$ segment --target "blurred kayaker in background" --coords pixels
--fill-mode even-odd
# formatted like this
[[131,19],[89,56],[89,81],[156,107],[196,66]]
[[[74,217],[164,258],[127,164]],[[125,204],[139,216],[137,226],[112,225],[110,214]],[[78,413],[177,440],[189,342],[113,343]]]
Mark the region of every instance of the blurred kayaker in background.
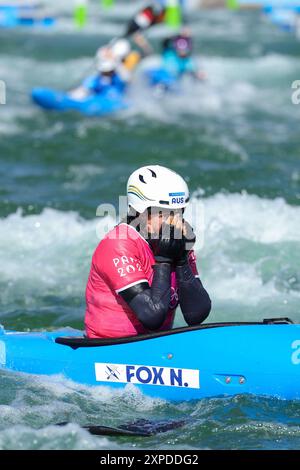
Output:
[[188,325],[198,325],[206,319],[211,309],[211,301],[199,278],[193,246],[195,242],[195,236],[191,227],[183,218],[183,212],[189,201],[189,191],[186,183],[180,175],[164,167],[156,165],[139,168],[131,175],[127,184],[128,214],[126,219],[110,231],[99,244],[94,253],[86,291],[86,310],[85,321],[86,333],[89,338],[120,337],[139,335],[150,331],[172,329],[176,307],[180,305],[184,318]]
[[132,79],[132,75],[135,69],[139,63],[142,57],[140,53],[132,48],[129,40],[125,38],[114,38],[111,42],[97,50],[96,57],[96,62],[100,65],[102,61],[111,60],[117,63],[117,72],[124,82],[128,82]]
[[93,75],[86,78],[80,86],[72,90],[67,94],[74,99],[83,100],[88,96],[94,94],[101,94],[106,96],[110,93],[123,93],[126,87],[126,82],[119,76],[117,68],[117,63],[112,60],[102,60],[98,67],[98,73]]
[[190,30],[185,27],[179,34],[170,36],[164,39],[162,43],[162,54],[160,66],[146,69],[145,74],[150,86],[154,88],[155,94],[159,97],[166,91],[178,92],[179,88],[178,87],[180,79],[187,75],[199,81],[203,81],[207,78],[206,73],[200,69],[198,61],[193,56],[193,42]]
[[133,72],[140,60],[141,56],[137,51],[132,51],[129,40],[121,38],[123,39],[114,39],[109,44],[98,49],[95,60],[97,73],[85,79],[81,85],[70,92],[69,94],[72,98],[79,99],[83,99],[90,94],[105,94],[111,91],[116,91],[120,93],[124,92],[129,82],[131,81]]
[[193,51],[193,41],[191,33],[188,28],[184,28],[178,35],[171,36],[165,39],[162,45],[163,49],[162,54],[162,67],[170,73],[175,79],[181,78],[184,74],[189,74],[198,80],[202,80],[206,79],[206,75],[204,71],[200,70],[198,63],[195,60],[192,55]]

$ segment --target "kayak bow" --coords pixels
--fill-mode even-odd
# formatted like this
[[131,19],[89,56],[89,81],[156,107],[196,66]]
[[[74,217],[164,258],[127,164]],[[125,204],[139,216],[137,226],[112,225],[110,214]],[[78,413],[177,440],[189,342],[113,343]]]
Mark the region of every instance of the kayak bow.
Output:
[[67,111],[76,111],[89,116],[103,116],[127,108],[128,106],[125,102],[123,94],[119,92],[115,89],[111,89],[107,94],[92,94],[83,99],[76,99],[71,97],[67,92],[57,91],[45,88],[36,88],[32,90],[32,98],[33,102],[42,108],[48,110],[54,110],[62,112]]

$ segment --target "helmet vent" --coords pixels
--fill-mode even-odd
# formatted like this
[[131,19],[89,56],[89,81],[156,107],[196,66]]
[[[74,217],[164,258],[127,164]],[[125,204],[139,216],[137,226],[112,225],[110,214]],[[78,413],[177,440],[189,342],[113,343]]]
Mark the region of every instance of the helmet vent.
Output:
[[152,170],[148,168],[149,172],[150,171],[152,175],[152,177],[157,178],[157,177],[156,173]]
[[145,180],[144,179],[143,175],[140,174],[139,176],[139,180],[143,183],[146,184]]

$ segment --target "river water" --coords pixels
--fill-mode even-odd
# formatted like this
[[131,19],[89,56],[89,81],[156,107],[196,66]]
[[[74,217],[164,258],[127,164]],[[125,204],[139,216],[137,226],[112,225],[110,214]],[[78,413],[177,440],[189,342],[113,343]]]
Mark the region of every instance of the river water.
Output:
[[[96,207],[103,202],[117,205],[119,194],[124,194],[127,177],[138,166],[154,163],[169,166],[186,178],[193,194],[193,203],[203,209],[202,242],[197,254],[201,277],[213,301],[213,310],[208,321],[254,321],[276,316],[289,317],[296,322],[300,322],[300,200],[299,129],[300,107],[291,103],[291,83],[300,77],[299,43],[292,35],[278,29],[257,12],[229,12],[219,11],[193,12],[189,19],[195,38],[195,52],[208,76],[206,84],[191,87],[186,82],[179,94],[157,98],[137,80],[130,92],[131,107],[119,114],[106,118],[89,118],[76,114],[45,113],[30,102],[30,91],[35,85],[66,89],[78,83],[90,69],[91,59],[98,46],[121,32],[130,11],[122,6],[102,16],[96,13],[83,31],[76,30],[67,15],[52,29],[0,30],[0,77],[7,85],[7,105],[0,105],[0,275],[1,323],[8,329],[53,329],[67,326],[83,328],[85,286],[92,253],[98,242],[97,228],[103,228],[109,221],[96,219]],[[173,404],[144,397],[134,390],[116,393],[107,389],[79,386],[60,377],[53,380],[17,374],[1,373],[0,400],[0,449],[139,449],[292,449],[300,446],[300,403],[274,399],[242,396],[202,400],[198,402]],[[113,426],[144,417],[154,419],[192,417],[189,425],[157,437],[145,438],[104,438],[91,436],[77,424],[95,423]],[[148,34],[158,53],[160,40],[168,32],[163,25]],[[158,56],[146,60],[142,68],[158,60]],[[54,425],[62,421],[71,421],[64,429]],[[183,324],[180,313],[175,323]]]

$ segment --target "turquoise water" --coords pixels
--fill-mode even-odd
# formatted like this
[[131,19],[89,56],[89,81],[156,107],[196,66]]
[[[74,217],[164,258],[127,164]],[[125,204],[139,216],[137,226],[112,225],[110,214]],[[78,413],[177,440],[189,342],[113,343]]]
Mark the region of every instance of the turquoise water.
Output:
[[[123,7],[103,18],[95,17],[84,32],[75,31],[67,16],[54,30],[0,30],[0,78],[7,83],[7,104],[0,107],[0,292],[1,306],[0,321],[6,328],[25,329],[46,329],[64,326],[83,328],[85,286],[92,253],[99,240],[97,234],[109,221],[96,218],[96,207],[103,202],[117,204],[119,195],[124,194],[126,180],[131,171],[146,163],[159,163],[171,167],[186,177],[193,193],[193,202],[203,209],[204,218],[199,227],[202,243],[197,253],[201,276],[214,302],[209,321],[260,320],[267,317],[287,316],[299,323],[300,275],[300,201],[299,130],[300,107],[291,103],[291,83],[300,77],[299,44],[295,38],[271,25],[257,13],[233,13],[216,11],[193,14],[191,23],[195,36],[197,54],[209,78],[205,85],[191,88],[186,82],[180,95],[157,99],[141,86],[139,73],[130,96],[132,107],[118,115],[106,119],[86,118],[76,114],[45,113],[32,105],[29,98],[30,89],[35,86],[66,88],[78,83],[91,64],[91,58],[97,47],[121,31],[127,12]],[[300,441],[299,403],[254,397],[219,398],[190,403],[171,404],[143,397],[133,390],[125,394],[79,386],[60,378],[51,380],[1,373],[0,400],[0,448],[83,449],[105,448],[218,449],[298,449]],[[130,439],[91,437],[75,423],[114,425],[145,417],[145,410],[151,419],[192,417],[188,425],[159,437]],[[160,39],[167,31],[159,26],[150,36],[157,50]],[[59,421],[71,421],[67,429],[54,426]],[[157,61],[158,57],[147,60],[143,67]],[[179,314],[177,324],[183,324]]]

